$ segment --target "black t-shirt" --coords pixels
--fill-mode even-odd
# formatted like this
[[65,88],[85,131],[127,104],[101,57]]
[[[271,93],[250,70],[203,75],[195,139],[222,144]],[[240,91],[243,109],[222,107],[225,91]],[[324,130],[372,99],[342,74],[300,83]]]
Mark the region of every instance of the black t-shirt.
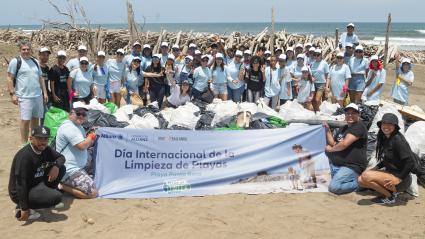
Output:
[[51,92],[49,84],[49,79],[48,75],[49,71],[49,67],[46,65],[47,66],[42,66],[40,65],[41,72],[42,72],[41,76],[42,76],[45,82],[45,86],[47,91],[50,96]]
[[245,80],[247,83],[247,88],[253,91],[261,91],[263,88],[263,76],[261,71],[251,71],[248,69],[245,73]]
[[[165,76],[160,76],[162,77],[150,77],[146,79],[149,79],[150,84],[163,85],[165,85]],[[146,72],[159,73],[164,69],[162,68],[152,69],[154,68],[150,66],[149,65],[146,69]]]
[[48,146],[40,155],[36,154],[33,150],[30,143],[17,152],[13,160],[11,169],[8,189],[11,196],[19,198],[19,205],[22,210],[28,210],[28,194],[31,188],[42,182],[47,175],[46,169],[54,165],[60,167],[64,165],[65,161],[65,157]]
[[343,166],[352,169],[359,174],[360,174],[366,169],[368,164],[366,150],[367,152],[367,130],[363,122],[359,121],[359,122],[353,124],[349,127],[348,125],[344,126],[337,134],[334,138],[337,143],[341,142],[346,136],[347,134],[351,134],[359,138],[358,140],[354,142],[344,150],[342,151],[330,153],[330,157],[331,163],[337,166]]
[[378,164],[377,168],[385,167],[385,169],[401,179],[405,179],[409,174],[411,170],[414,165],[413,157],[413,153],[409,145],[402,134],[398,132],[389,138],[385,137],[382,143],[382,156],[381,154],[382,161]]
[[50,69],[48,76],[49,80],[53,81],[55,84],[55,92],[58,96],[61,92],[67,91],[67,80],[69,76],[70,72],[66,66],[65,66],[62,68],[60,68],[57,64]]

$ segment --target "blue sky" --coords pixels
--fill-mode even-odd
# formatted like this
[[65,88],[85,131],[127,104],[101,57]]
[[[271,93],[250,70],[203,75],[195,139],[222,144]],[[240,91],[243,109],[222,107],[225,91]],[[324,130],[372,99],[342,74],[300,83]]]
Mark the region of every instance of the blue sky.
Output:
[[[216,0],[212,1],[192,0],[182,0],[178,1],[172,0],[133,0],[137,21],[141,22],[145,15],[147,23],[214,22],[270,22],[270,14],[272,5],[276,10],[276,21],[281,22],[385,22],[390,11],[394,22],[425,22],[425,15],[423,11],[425,4],[425,0],[320,0],[253,0]],[[51,19],[56,20],[61,18],[45,0],[7,0],[7,3],[3,3],[0,12],[0,25],[40,24],[42,19]],[[126,23],[126,0],[79,0],[85,9],[87,14],[93,23]],[[66,0],[51,0],[61,6],[65,6]]]

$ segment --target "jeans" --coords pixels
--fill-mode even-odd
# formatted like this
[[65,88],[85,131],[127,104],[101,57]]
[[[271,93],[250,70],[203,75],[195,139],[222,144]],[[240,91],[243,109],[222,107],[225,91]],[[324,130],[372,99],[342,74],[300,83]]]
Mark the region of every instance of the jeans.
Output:
[[151,102],[157,101],[158,102],[158,106],[161,110],[162,107],[163,101],[165,95],[165,91],[166,91],[165,85],[155,84],[151,84],[150,87],[150,96]]
[[347,167],[342,166],[340,167],[330,164],[331,176],[332,178],[328,188],[329,192],[339,195],[353,192],[358,190],[359,188],[358,181],[359,174],[357,173],[353,170]]
[[255,91],[248,89],[247,90],[247,101],[251,103],[255,103],[259,100],[261,92],[262,91]]
[[242,94],[243,94],[245,90],[245,86],[244,85],[237,89],[230,89],[232,88],[228,87],[228,99],[230,99],[237,103],[237,102],[241,102],[242,98]]

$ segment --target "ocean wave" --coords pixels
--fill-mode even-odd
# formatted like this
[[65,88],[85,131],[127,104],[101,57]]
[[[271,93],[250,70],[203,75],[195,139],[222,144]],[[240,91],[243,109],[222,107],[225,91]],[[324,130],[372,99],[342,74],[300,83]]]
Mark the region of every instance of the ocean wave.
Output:
[[[425,46],[425,38],[412,38],[394,37],[390,37],[389,42],[389,44],[393,45],[406,46]],[[374,37],[374,39],[368,42],[370,42],[378,45],[385,44],[385,37]]]
[[425,34],[425,30],[414,30],[417,32],[422,33],[420,34]]

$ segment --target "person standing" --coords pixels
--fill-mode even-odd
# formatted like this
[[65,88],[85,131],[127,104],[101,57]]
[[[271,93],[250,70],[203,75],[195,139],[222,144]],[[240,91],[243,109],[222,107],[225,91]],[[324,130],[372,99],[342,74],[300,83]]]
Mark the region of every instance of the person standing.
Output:
[[227,74],[226,76],[227,69],[226,71],[227,66],[224,63],[224,58],[223,54],[219,53],[216,53],[215,58],[215,60],[211,68],[212,74],[212,78],[213,90],[215,98],[219,98],[224,101],[228,100],[227,99]]
[[366,102],[369,101],[376,101],[380,100],[380,98],[382,91],[383,90],[386,78],[386,72],[382,64],[379,60],[378,56],[376,55],[375,55],[370,58],[369,70],[368,75],[366,79],[366,86],[362,96],[362,100]]
[[299,87],[299,83],[302,76],[302,72],[301,69],[305,66],[305,62],[304,64],[306,58],[304,54],[298,54],[297,57],[297,62],[294,66],[290,71],[292,79],[291,84],[292,90],[292,94],[293,98],[296,98],[298,94]]
[[364,56],[364,51],[362,46],[357,46],[354,52],[355,56],[351,58],[349,66],[352,74],[352,76],[349,82],[349,91],[350,101],[356,103],[360,103],[363,92],[365,88],[365,82],[367,74],[369,69],[368,64],[368,60]]
[[93,94],[93,77],[91,71],[89,71],[89,61],[87,57],[80,57],[80,67],[71,71],[67,83],[68,92],[70,97],[68,98],[72,99],[72,102],[78,101],[82,101],[88,104],[92,98]]
[[146,78],[144,84],[144,92],[148,92],[149,89],[150,98],[151,102],[157,101],[159,107],[161,109],[164,98],[166,91],[166,76],[164,75],[165,69],[161,65],[160,58],[161,60],[161,54],[155,54],[152,59],[152,64],[146,70],[146,72],[143,72],[143,76]]
[[345,48],[349,42],[350,43],[354,45],[352,46],[358,46],[359,44],[359,39],[357,35],[355,33],[354,35],[355,26],[353,23],[349,23],[346,28],[347,30],[348,31],[341,34],[340,39],[338,45],[340,48],[341,49],[345,49]]
[[315,94],[313,100],[313,107],[315,111],[320,111],[320,107],[322,100],[323,96],[328,92],[329,92],[329,81],[328,77],[329,73],[329,66],[327,62],[323,60],[322,55],[322,50],[318,48],[316,48],[314,53],[315,61],[311,63],[310,70],[311,68],[311,73],[312,75],[315,88]]
[[121,88],[124,84],[125,73],[126,67],[124,60],[124,54],[125,54],[123,49],[119,49],[116,51],[116,55],[115,59],[109,59],[106,63],[106,64],[108,68],[108,78],[109,90],[111,95],[111,99],[113,103],[119,107],[120,107],[121,103],[121,95],[120,90]]
[[144,44],[143,46],[142,55],[141,60],[142,58],[142,66],[141,64],[142,70],[144,70],[145,71],[147,67],[151,65],[152,61],[152,50],[149,44]]
[[292,69],[292,67],[287,65],[287,59],[284,53],[279,58],[279,73],[280,89],[279,98],[280,100],[279,105],[282,105],[286,103],[286,101],[291,100],[293,99],[292,92],[292,88],[291,86],[292,80],[290,72],[290,69]]
[[52,104],[53,106],[64,110],[70,113],[70,105],[68,96],[67,83],[68,78],[70,73],[68,69],[65,65],[66,57],[66,52],[62,50],[57,52],[57,64],[52,67],[49,72],[48,75],[50,81],[50,85],[52,93]]
[[345,47],[344,58],[344,63],[348,65],[350,64],[350,60],[353,56],[354,52],[353,44],[351,43],[347,43]]
[[31,43],[24,41],[19,44],[20,54],[21,55],[11,60],[8,67],[7,83],[10,96],[13,104],[18,105],[20,113],[20,127],[21,143],[23,144],[27,142],[31,123],[31,128],[35,128],[39,124],[39,120],[43,118],[44,110],[43,101],[45,105],[48,101],[48,97],[44,79],[43,79],[41,70],[36,60],[31,57]]
[[263,74],[261,68],[261,57],[259,56],[255,56],[251,58],[251,64],[249,69],[245,73],[244,79],[247,84],[247,101],[252,103],[256,103],[260,98],[262,95],[264,90],[263,86],[264,86]]
[[348,84],[349,80],[351,77],[351,72],[349,68],[344,62],[344,53],[340,51],[337,55],[336,60],[336,64],[331,67],[329,75],[330,85],[331,90],[332,94],[332,103],[338,103],[342,108],[343,106],[343,102],[348,92]]
[[306,66],[304,66],[301,70],[302,74],[299,83],[298,89],[297,102],[301,104],[307,109],[313,111],[313,108],[312,103],[315,91],[315,88],[310,71],[310,69]]
[[19,221],[35,220],[41,215],[32,209],[50,208],[54,206],[59,206],[63,194],[58,190],[58,185],[67,170],[64,165],[65,161],[65,157],[48,146],[48,139],[50,135],[50,129],[42,126],[37,126],[32,130],[30,138],[30,143],[18,151],[14,157],[11,168],[8,189],[9,195],[11,199],[16,205],[16,216]]
[[191,90],[191,94],[194,99],[200,99],[203,93],[208,90],[210,84],[212,80],[212,76],[210,68],[208,66],[209,59],[208,55],[203,55],[201,58],[201,66],[197,67],[194,71],[193,76],[194,82],[193,86]]
[[413,86],[414,78],[414,74],[412,70],[412,64],[410,59],[406,58],[402,59],[401,62],[401,66],[400,63],[400,58],[398,54],[396,56],[396,80],[392,87],[391,93],[391,97],[392,97],[394,102],[400,104],[404,105],[408,105],[409,91],[409,87]]
[[95,93],[94,97],[96,97],[99,103],[103,104],[104,103],[105,103],[107,98],[111,98],[109,96],[108,72],[108,68],[105,63],[106,52],[102,51],[98,51],[97,56],[96,62],[89,70],[92,74],[94,85],[94,91]]
[[333,136],[328,125],[324,124],[326,131],[326,135],[327,143],[325,152],[330,161],[331,175],[331,181],[329,185],[329,192],[339,195],[356,191],[359,189],[358,178],[366,168],[368,164],[366,152],[367,150],[367,129],[360,119],[360,115],[358,105],[351,103],[344,109],[345,113],[345,119],[347,123],[333,138]]
[[226,72],[227,78],[227,85],[228,99],[230,99],[234,101],[235,102],[240,102],[242,99],[242,95],[245,89],[245,83],[243,79],[244,72],[245,72],[243,68],[243,63],[241,62],[243,53],[239,50],[237,50],[235,54],[235,56],[232,62],[228,65],[226,69],[228,71]]
[[182,82],[186,80],[188,81],[190,86],[194,85],[193,84],[193,73],[194,69],[193,64],[193,57],[189,55],[187,55],[184,59],[184,63],[180,65],[177,66],[177,72],[176,79],[177,77],[176,83],[180,86]]
[[124,57],[124,61],[127,67],[129,67],[130,66],[132,61],[134,57],[138,57],[142,59],[142,46],[140,42],[137,41],[133,43],[132,49],[131,53],[127,55]]
[[162,42],[160,46],[161,57],[160,60],[161,67],[163,67],[164,68],[166,63],[168,59],[169,51],[169,43],[167,42]]
[[51,105],[51,95],[52,97],[50,86],[48,75],[49,71],[50,70],[48,65],[49,59],[51,52],[47,47],[43,47],[39,49],[38,61],[39,65],[42,72],[42,77],[44,80],[47,93],[48,97],[48,101],[45,105],[44,109],[44,113],[46,112]]
[[80,68],[80,58],[85,57],[87,57],[87,52],[88,54],[87,47],[84,45],[80,45],[77,50],[78,52],[78,57],[70,59],[66,65],[70,72],[76,69]]
[[279,95],[281,87],[280,84],[279,73],[280,71],[277,67],[277,61],[275,56],[270,57],[270,66],[265,68],[263,72],[263,77],[265,80],[264,92],[265,94],[264,103],[269,106],[273,109],[276,110],[277,106],[279,103]]

